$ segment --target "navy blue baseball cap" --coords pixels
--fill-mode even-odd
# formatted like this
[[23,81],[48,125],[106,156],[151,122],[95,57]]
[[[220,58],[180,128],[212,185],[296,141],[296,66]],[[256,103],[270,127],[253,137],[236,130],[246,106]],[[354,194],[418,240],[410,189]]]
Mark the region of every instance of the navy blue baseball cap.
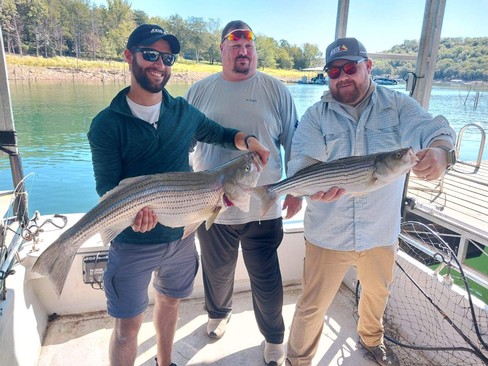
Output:
[[131,34],[128,39],[126,48],[129,49],[135,46],[148,46],[153,44],[161,39],[165,40],[169,43],[171,50],[172,54],[178,54],[180,51],[180,44],[178,40],[175,36],[168,33],[164,30],[161,26],[153,24],[142,24],[135,29]]

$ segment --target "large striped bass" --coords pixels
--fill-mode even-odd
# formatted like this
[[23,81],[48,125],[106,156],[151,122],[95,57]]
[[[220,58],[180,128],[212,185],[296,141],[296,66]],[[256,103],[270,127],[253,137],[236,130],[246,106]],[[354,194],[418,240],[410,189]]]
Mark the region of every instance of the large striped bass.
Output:
[[59,297],[61,293],[70,268],[79,247],[96,233],[100,233],[103,242],[107,244],[133,223],[136,214],[145,207],[150,207],[156,214],[160,224],[170,227],[185,227],[183,238],[189,235],[205,220],[207,229],[211,226],[215,219],[226,207],[234,205],[245,212],[249,211],[251,193],[250,188],[255,187],[262,171],[262,166],[257,154],[250,152],[214,169],[198,172],[175,172],[134,177],[122,180],[119,185],[104,195],[99,203],[70,228],[61,234],[39,257],[31,270],[50,277]]
[[403,148],[397,150],[361,156],[353,156],[326,162],[321,162],[314,160],[313,164],[302,169],[292,176],[276,183],[254,188],[254,194],[260,203],[261,211],[263,216],[280,196],[290,194],[297,197],[312,195],[320,191],[326,191],[335,186],[345,189],[345,193],[354,196],[360,196],[378,189],[392,182],[407,172],[417,163],[418,159],[411,148]]

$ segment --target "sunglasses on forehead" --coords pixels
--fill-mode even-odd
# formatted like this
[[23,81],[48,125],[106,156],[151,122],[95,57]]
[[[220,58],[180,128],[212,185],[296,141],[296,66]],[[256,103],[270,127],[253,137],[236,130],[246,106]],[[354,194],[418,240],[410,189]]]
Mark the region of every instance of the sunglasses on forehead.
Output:
[[176,60],[176,56],[174,54],[162,52],[149,48],[137,48],[133,51],[137,52],[141,52],[142,56],[145,61],[152,62],[156,62],[161,58],[164,65],[167,66],[172,66]]
[[362,59],[357,61],[349,62],[341,66],[335,66],[327,67],[326,66],[325,71],[330,79],[336,79],[340,77],[341,73],[341,71],[345,71],[343,72],[348,75],[352,75],[356,73],[357,71],[357,64],[366,61],[365,57]]
[[222,38],[222,42],[227,39],[227,40],[231,41],[235,41],[239,40],[244,37],[247,41],[254,41],[256,37],[252,31],[247,29],[237,29],[230,32]]

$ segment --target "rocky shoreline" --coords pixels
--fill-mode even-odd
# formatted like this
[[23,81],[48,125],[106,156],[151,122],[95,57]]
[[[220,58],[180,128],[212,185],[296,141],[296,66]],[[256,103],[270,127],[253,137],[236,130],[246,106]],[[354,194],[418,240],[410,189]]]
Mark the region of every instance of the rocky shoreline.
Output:
[[[130,84],[130,74],[128,68],[120,69],[98,69],[94,68],[84,69],[80,69],[57,67],[40,67],[20,65],[10,65],[8,68],[8,79],[14,81],[21,81],[34,82],[38,81],[81,82],[90,82],[109,83]],[[171,82],[190,84],[203,78],[209,75],[208,73],[199,73],[195,72],[189,73],[183,73],[173,72],[171,78]]]
[[[120,68],[84,68],[52,67],[44,67],[20,65],[8,65],[8,76],[9,80],[23,82],[49,81],[68,82],[85,82],[126,84],[130,84],[130,75],[128,67]],[[212,74],[211,73],[197,72],[176,72],[173,70],[171,78],[171,82],[181,84],[191,84]],[[484,88],[488,86],[488,82],[476,81],[457,83],[447,80],[448,81],[435,80],[434,83],[439,84],[464,85]],[[292,83],[296,83],[298,78],[292,79],[280,78],[283,82]]]

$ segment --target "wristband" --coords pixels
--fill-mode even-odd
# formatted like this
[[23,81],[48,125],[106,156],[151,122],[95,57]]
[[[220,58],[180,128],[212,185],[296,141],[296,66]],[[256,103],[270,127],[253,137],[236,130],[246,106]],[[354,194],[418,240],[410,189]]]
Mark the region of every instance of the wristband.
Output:
[[256,139],[258,138],[254,135],[247,135],[244,140],[244,143],[247,149],[249,149],[248,139],[249,140],[251,138],[256,138]]
[[447,162],[447,166],[446,169],[448,170],[452,168],[456,162],[457,161],[456,150],[453,148],[448,147],[444,145],[437,145],[436,148],[439,148],[445,151],[446,151],[447,156],[446,158]]

